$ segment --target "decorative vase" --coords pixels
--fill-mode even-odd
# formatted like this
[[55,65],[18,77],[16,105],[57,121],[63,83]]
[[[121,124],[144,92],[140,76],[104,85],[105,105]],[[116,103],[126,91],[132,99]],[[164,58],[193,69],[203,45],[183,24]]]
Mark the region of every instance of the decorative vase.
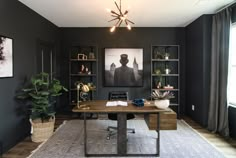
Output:
[[154,103],[155,106],[160,109],[165,109],[169,107],[170,101],[167,99],[163,99],[165,100],[155,100]]

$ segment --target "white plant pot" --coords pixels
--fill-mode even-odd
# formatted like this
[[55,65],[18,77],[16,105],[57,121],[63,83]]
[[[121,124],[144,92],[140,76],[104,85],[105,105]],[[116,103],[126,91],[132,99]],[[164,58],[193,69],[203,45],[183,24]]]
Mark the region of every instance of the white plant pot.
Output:
[[167,98],[166,100],[155,100],[154,103],[155,106],[160,109],[165,109],[169,107],[170,102]]

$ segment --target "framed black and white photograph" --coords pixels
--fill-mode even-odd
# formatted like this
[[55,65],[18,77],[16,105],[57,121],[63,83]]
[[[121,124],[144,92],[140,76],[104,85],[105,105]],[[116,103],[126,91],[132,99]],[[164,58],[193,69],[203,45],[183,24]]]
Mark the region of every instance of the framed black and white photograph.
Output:
[[0,35],[0,78],[7,77],[13,77],[13,40],[10,38],[3,36]]
[[143,48],[105,48],[105,61],[104,66],[105,64],[105,69],[104,86],[123,87],[130,87],[143,86]]

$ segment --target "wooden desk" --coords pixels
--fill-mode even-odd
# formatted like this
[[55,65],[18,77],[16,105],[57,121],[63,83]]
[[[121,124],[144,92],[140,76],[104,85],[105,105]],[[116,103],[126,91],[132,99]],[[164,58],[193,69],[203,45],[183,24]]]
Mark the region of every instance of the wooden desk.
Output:
[[[130,103],[128,103],[128,106],[126,106],[106,107],[106,104],[107,100],[96,100],[98,101],[93,101],[83,102],[83,104],[90,106],[90,109],[85,110],[83,109],[79,109],[76,107],[71,111],[75,112],[84,113],[84,148],[85,156],[94,156],[92,157],[100,156],[104,157],[119,156],[159,156],[160,154],[160,126],[159,128],[160,120],[160,113],[170,111],[170,109],[160,109],[156,108],[153,104],[147,105],[143,107],[137,107]],[[86,113],[115,113],[117,114],[118,122],[118,127],[117,132],[118,130],[117,141],[117,154],[88,154],[87,151],[87,141],[86,122]],[[157,134],[156,149],[156,153],[152,154],[127,154],[127,130],[126,132],[127,126],[127,121],[126,116],[127,118],[127,113],[142,114],[148,114],[146,115],[152,114],[156,114],[157,116],[157,126],[156,130]]]

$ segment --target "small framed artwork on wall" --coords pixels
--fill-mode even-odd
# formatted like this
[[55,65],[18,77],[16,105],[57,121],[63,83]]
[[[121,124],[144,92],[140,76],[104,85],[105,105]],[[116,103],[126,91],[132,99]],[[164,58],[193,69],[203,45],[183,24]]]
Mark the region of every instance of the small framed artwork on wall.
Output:
[[13,77],[13,39],[10,38],[5,36],[0,35],[0,78],[9,77]]
[[104,65],[105,63],[105,69],[104,86],[119,87],[132,87],[143,86],[143,49],[141,48],[105,48],[105,59]]

